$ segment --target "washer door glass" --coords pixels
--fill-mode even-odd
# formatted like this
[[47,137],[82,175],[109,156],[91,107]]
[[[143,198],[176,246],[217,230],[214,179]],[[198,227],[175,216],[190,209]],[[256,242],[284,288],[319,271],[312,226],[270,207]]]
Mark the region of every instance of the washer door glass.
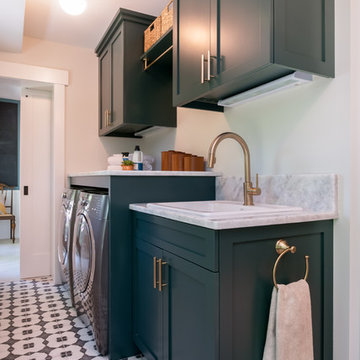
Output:
[[69,204],[63,202],[62,207],[61,213],[62,219],[61,223],[62,225],[62,231],[61,238],[58,244],[58,256],[60,264],[64,265],[66,261],[69,252],[70,238],[71,215],[71,212],[69,208]]
[[79,291],[84,293],[88,284],[91,272],[92,262],[92,241],[90,229],[87,218],[81,213],[77,216],[79,216],[79,230],[76,237],[75,244],[74,264],[73,265],[74,269],[75,281]]

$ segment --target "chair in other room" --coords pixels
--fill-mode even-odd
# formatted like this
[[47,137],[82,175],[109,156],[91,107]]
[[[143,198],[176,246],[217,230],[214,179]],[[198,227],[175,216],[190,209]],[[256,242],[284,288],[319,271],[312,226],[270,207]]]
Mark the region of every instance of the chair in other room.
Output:
[[9,186],[5,184],[1,183],[0,184],[0,220],[9,220],[10,222],[10,239],[11,237],[13,244],[15,241],[15,235],[16,221],[15,216],[13,213],[13,186]]

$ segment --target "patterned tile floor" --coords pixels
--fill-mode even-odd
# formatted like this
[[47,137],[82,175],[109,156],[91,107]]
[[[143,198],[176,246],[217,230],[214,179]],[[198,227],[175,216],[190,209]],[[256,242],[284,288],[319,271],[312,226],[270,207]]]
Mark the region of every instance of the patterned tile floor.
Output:
[[[0,359],[37,360],[99,360],[108,358],[100,355],[97,351],[90,325],[86,326],[83,318],[77,316],[75,311],[71,306],[68,293],[63,286],[53,286],[49,277],[30,280],[24,280],[13,282],[0,282]],[[127,360],[135,360],[136,356]]]

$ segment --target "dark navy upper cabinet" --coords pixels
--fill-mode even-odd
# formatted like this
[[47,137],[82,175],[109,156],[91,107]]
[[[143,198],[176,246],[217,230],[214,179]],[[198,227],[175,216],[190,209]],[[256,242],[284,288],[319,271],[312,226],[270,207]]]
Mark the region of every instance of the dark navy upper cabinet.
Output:
[[155,125],[160,126],[176,127],[176,110],[172,105],[171,87],[172,83],[171,75],[156,68],[144,72],[141,57],[143,53],[144,39],[144,31],[153,21],[155,17],[120,8],[95,51],[99,59],[99,136],[110,136],[133,137],[135,133]]
[[334,77],[334,0],[287,1],[283,0],[203,0],[195,2],[189,0],[175,0],[173,71],[173,100],[175,106],[183,106],[196,100],[203,103],[214,104],[219,100],[250,89],[299,70],[329,77]]
[[272,270],[278,255],[275,251],[276,240],[283,239],[297,248],[296,253],[285,255],[279,263],[277,271],[277,282],[284,284],[302,279],[305,272],[305,254],[310,257],[310,268],[308,278],[311,296],[314,352],[314,360],[327,360],[332,358],[332,221],[324,221],[224,230],[217,231],[140,213],[134,213],[134,341],[148,360],[196,360],[200,359],[215,360],[261,360],[263,355],[273,283]]

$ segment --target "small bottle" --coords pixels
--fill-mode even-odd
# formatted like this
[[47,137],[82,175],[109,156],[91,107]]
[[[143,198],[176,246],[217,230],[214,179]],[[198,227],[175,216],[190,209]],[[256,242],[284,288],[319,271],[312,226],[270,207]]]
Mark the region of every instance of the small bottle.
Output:
[[132,160],[134,163],[134,170],[143,170],[143,154],[141,150],[140,149],[139,145],[136,145],[133,155],[133,159]]
[[129,152],[122,152],[122,161],[129,160]]

